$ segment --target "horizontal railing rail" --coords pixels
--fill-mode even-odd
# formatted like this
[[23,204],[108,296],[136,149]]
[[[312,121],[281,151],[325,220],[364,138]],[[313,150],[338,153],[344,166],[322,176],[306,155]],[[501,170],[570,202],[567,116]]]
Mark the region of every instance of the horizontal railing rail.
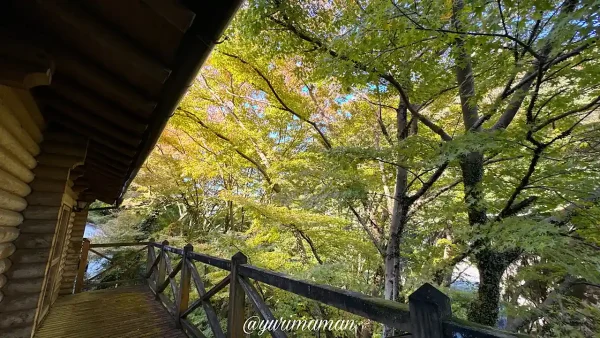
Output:
[[[104,276],[109,272],[120,266],[130,258],[132,258],[141,252],[147,249],[150,242],[111,243],[92,243],[84,237],[82,246],[82,250],[74,289],[74,293],[79,293],[88,288],[116,286],[121,285],[128,285],[145,281],[144,275],[140,275],[138,279],[117,280],[113,281],[97,282],[95,281]],[[90,254],[93,254],[105,260],[110,264],[106,267],[92,276],[86,276]],[[116,263],[108,253],[99,252],[104,249],[124,248],[125,247],[142,247]],[[126,270],[125,272],[131,272]]]
[[129,243],[90,243],[90,248],[99,248],[114,247],[112,248],[121,247],[144,246],[146,246],[152,243],[149,242],[133,242]]
[[[182,249],[169,246],[168,241],[158,243],[152,241],[138,244],[148,249],[145,277],[154,295],[165,307],[175,320],[177,327],[181,328],[191,337],[206,337],[187,317],[199,308],[203,309],[213,335],[217,338],[232,338],[245,336],[243,329],[246,312],[246,296],[259,316],[265,320],[275,320],[274,316],[253,283],[262,283],[394,328],[404,332],[415,338],[470,337],[528,337],[453,318],[449,298],[433,286],[426,283],[409,296],[409,304],[404,304],[366,295],[356,292],[302,280],[280,273],[264,269],[248,264],[246,256],[239,252],[229,260],[204,254],[193,252],[193,247],[189,244]],[[224,290],[229,285],[229,297],[227,323],[227,335],[223,332],[216,312],[211,302],[213,296]],[[226,277],[207,290],[202,275],[195,266],[196,261],[229,272]],[[280,338],[287,337],[287,333],[280,329],[275,329],[269,332],[274,337]],[[190,302],[190,292],[194,286],[199,298]],[[92,244],[87,248],[100,247],[109,247],[105,244]],[[170,255],[174,255],[178,261],[174,264]],[[133,246],[133,243],[125,243],[121,246]]]

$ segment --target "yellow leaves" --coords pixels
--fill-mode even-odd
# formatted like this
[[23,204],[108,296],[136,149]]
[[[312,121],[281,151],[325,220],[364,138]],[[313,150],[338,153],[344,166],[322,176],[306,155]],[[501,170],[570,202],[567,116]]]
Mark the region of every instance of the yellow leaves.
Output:
[[266,228],[255,222],[254,221],[253,226],[246,232],[252,234],[252,237],[246,243],[251,246],[256,246],[264,244],[272,244],[278,242],[281,238],[281,234],[276,228],[272,227]]
[[262,204],[245,197],[234,195],[224,190],[220,195],[221,198],[232,201],[238,205],[241,205],[253,211],[271,221],[286,225],[292,225],[301,229],[310,229],[311,227],[330,226],[340,227],[349,223],[348,221],[339,217],[326,215],[305,210],[273,205]]
[[452,17],[452,12],[453,0],[444,0],[445,8],[446,10],[442,13],[441,18],[443,21],[448,20],[450,20]]

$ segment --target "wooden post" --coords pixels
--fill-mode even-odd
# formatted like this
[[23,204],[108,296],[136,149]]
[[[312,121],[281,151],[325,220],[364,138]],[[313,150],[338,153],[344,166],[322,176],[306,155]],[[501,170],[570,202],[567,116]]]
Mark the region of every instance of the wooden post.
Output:
[[[152,284],[152,276],[151,271],[152,265],[154,261],[153,255],[152,255],[154,248],[151,244],[148,245],[147,259],[146,274],[150,273],[150,274],[147,281],[151,288],[153,287]],[[154,243],[155,239],[154,238],[150,238],[148,243]]]
[[79,263],[78,271],[74,293],[79,293],[82,291],[85,275],[87,268],[88,255],[90,247],[90,241],[86,238],[84,238],[83,241]]
[[[155,284],[157,287],[162,284],[165,279],[166,273],[166,259],[164,259],[164,255],[166,255],[166,253],[164,249],[164,247],[169,245],[169,243],[167,240],[163,241],[161,245],[161,249],[159,253],[161,255],[160,258],[158,265],[158,272],[156,276]],[[159,298],[159,293],[157,292],[155,296],[155,297],[158,301]]]
[[410,333],[415,338],[443,338],[443,321],[447,319],[451,318],[452,314],[450,301],[449,297],[444,294],[429,283],[426,283],[409,296],[410,321],[412,329]]
[[188,309],[189,303],[189,297],[191,278],[191,274],[190,269],[187,263],[188,259],[187,257],[189,253],[193,251],[193,247],[191,244],[187,244],[184,248],[184,252],[182,258],[182,262],[179,293],[176,306],[176,328],[182,328],[181,321],[182,320],[181,315]]
[[238,280],[238,269],[239,265],[247,263],[247,257],[242,253],[238,251],[231,259],[231,267],[230,290],[229,298],[228,323],[227,338],[233,338],[244,337],[245,335],[243,331],[245,308],[245,296],[243,288]]

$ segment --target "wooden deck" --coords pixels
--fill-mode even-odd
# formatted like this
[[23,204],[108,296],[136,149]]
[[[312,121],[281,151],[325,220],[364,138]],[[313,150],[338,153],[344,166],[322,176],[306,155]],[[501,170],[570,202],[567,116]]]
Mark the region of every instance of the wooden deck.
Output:
[[59,298],[52,307],[48,315],[37,332],[34,338],[61,338],[76,337],[80,338],[151,337],[166,337],[183,338],[187,336],[180,330],[175,328],[174,320],[155,298],[146,285],[114,289],[86,292]]

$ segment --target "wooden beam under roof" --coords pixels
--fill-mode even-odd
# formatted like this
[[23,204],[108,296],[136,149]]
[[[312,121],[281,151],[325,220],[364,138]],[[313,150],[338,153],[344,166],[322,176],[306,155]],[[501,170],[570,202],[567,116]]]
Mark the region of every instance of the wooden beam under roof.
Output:
[[35,7],[39,10],[40,19],[44,21],[46,28],[51,31],[57,36],[76,48],[85,55],[113,73],[118,75],[137,88],[154,97],[160,93],[162,86],[170,75],[171,70],[141,51],[115,31],[97,21],[94,17],[82,9],[77,2],[49,0],[38,0]]
[[44,104],[53,108],[62,114],[83,125],[92,130],[96,130],[101,133],[107,135],[112,138],[137,148],[141,141],[140,138],[120,128],[120,125],[115,125],[108,122],[101,118],[89,113],[84,109],[69,102],[53,96],[46,95],[38,96],[38,100]]
[[120,170],[125,168],[129,168],[131,164],[131,161],[127,161],[127,162],[119,160],[115,157],[116,153],[112,152],[107,152],[108,148],[103,148],[103,150],[99,150],[95,148],[90,147],[90,151],[89,154],[97,159],[109,163],[113,167]]
[[126,173],[118,170],[112,167],[101,161],[99,161],[94,158],[86,158],[85,165],[86,163],[86,168],[94,168],[99,171],[103,172],[105,175],[116,178],[122,180],[126,178]]
[[81,86],[75,84],[59,76],[54,78],[52,83],[49,89],[61,97],[61,99],[70,101],[102,118],[138,135],[142,135],[148,126],[143,119],[136,117],[114,105],[108,103],[103,99],[99,97],[91,91]]
[[103,154],[97,151],[88,151],[87,158],[95,160],[95,161],[104,163],[114,169],[122,172],[126,172],[129,168],[129,166],[118,162]]
[[53,141],[65,143],[76,144],[84,143],[88,142],[88,138],[80,133],[65,133],[61,130],[57,130],[53,125],[48,132],[47,130],[44,135],[44,141]]
[[117,186],[112,187],[108,187],[104,186],[101,182],[90,182],[90,187],[89,191],[96,195],[103,197],[105,199],[100,199],[106,202],[112,204],[112,202],[108,202],[108,200],[112,201],[116,200],[115,196],[118,196],[121,188]]
[[120,180],[111,176],[107,176],[104,172],[100,171],[95,168],[91,167],[86,167],[90,172],[85,176],[90,186],[89,192],[95,193],[102,194],[109,197],[114,200],[119,194],[119,192],[122,188],[122,184]]
[[19,31],[9,30],[6,29],[0,30],[0,40],[3,48],[0,49],[0,56],[7,57],[40,66],[47,69],[51,69],[54,71],[54,65],[51,55],[33,40]]
[[54,70],[54,64],[51,57],[42,49],[34,45],[29,41],[20,36],[4,31],[0,31],[0,70],[0,83],[8,86],[27,89],[39,86],[50,84]]
[[156,102],[144,96],[129,85],[123,82],[119,79],[96,66],[88,61],[74,51],[66,51],[55,46],[51,51],[57,65],[58,70],[56,76],[61,77],[65,76],[77,83],[77,85],[93,90],[106,99],[120,106],[129,112],[145,119],[150,117],[157,104]]
[[[185,31],[181,31],[178,26],[174,25],[161,14],[156,12],[154,8],[141,1],[117,1],[95,0],[88,0],[82,3],[91,12],[103,20],[118,28],[123,34],[127,36],[153,55],[167,65],[172,66],[175,58],[175,55]],[[182,25],[188,25],[187,21]]]
[[132,157],[127,156],[101,144],[91,139],[89,146],[90,151],[93,151],[105,155],[113,161],[126,165],[130,165],[133,161]]
[[122,143],[116,140],[109,135],[102,134],[95,130],[74,122],[59,112],[50,109],[46,109],[51,116],[52,120],[70,130],[86,136],[93,140],[110,148],[117,152],[129,157],[133,157],[136,153],[136,148]]
[[142,0],[143,3],[149,7],[159,15],[163,17],[184,34],[191,26],[196,16],[194,12],[183,6],[176,1],[172,0]]
[[114,196],[119,194],[118,188],[114,188],[108,189],[103,186],[101,182],[89,182],[89,188],[85,192],[86,195],[90,195],[94,197],[99,200],[109,204],[113,204],[116,200]]
[[[108,175],[103,171],[98,168],[91,166],[86,165],[86,174],[85,176],[88,181],[94,192],[109,191],[117,192],[122,186],[122,181],[110,175]],[[116,197],[114,194],[112,197]]]
[[46,86],[50,84],[52,75],[52,70],[48,68],[42,68],[42,67],[16,60],[11,60],[0,56],[0,84],[12,87],[28,89],[40,86]]
[[[118,192],[122,186],[123,179],[119,178],[107,173],[101,169],[92,165],[86,164],[86,174],[85,176],[88,181],[94,192],[109,191]],[[113,198],[117,197],[116,195],[112,195]]]

